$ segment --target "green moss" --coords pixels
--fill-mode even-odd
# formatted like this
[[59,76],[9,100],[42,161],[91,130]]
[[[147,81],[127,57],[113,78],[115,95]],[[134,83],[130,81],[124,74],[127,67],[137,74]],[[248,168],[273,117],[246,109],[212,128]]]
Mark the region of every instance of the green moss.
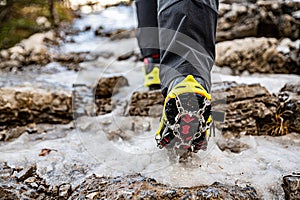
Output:
[[56,3],[55,5],[55,9],[58,17],[60,21],[65,21],[69,22],[73,20],[74,16],[72,11],[70,9],[66,8],[60,3]]
[[[3,49],[10,48],[21,40],[28,37],[33,34],[40,31],[45,31],[46,29],[37,25],[36,22],[37,17],[41,16],[45,16],[50,22],[50,13],[48,4],[48,0],[24,0],[22,1],[14,1],[10,6],[10,11],[0,22],[0,50]],[[64,21],[72,21],[73,15],[71,10],[66,8],[60,3],[56,1],[55,6],[55,11],[58,18],[59,22]],[[0,8],[0,13],[5,12],[5,8]]]

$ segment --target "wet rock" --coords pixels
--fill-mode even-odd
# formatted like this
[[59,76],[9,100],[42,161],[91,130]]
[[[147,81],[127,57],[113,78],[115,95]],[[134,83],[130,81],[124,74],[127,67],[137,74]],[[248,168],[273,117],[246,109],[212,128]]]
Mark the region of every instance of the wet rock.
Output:
[[228,67],[232,69],[234,74],[240,74],[244,71],[247,71],[251,73],[279,73],[288,74],[292,73],[296,74],[300,74],[300,64],[299,55],[300,51],[299,47],[296,42],[292,42],[288,39],[284,40],[281,42],[274,38],[245,38],[247,39],[242,39],[231,41],[222,42],[217,44],[216,59],[216,65],[223,67]]
[[70,198],[75,199],[80,198],[84,194],[90,194],[89,190],[96,194],[98,199],[104,199],[108,198],[113,199],[160,199],[199,199],[204,198],[221,199],[232,198],[233,195],[237,199],[258,199],[255,189],[251,187],[247,187],[243,188],[238,186],[232,186],[219,183],[215,183],[209,186],[199,186],[188,188],[172,187],[158,183],[155,180],[144,177],[138,174],[139,175],[130,175],[122,177],[98,177],[94,175],[86,178],[84,182],[80,184],[76,190],[72,194]]
[[128,6],[132,5],[133,0],[124,0],[122,1],[118,1],[110,3],[106,3],[102,6],[105,8],[113,7],[118,6]]
[[0,190],[0,199],[26,199],[30,200],[43,199],[49,200],[58,199],[66,199],[71,195],[72,189],[70,184],[66,183],[60,185],[58,191],[58,186],[46,184],[45,179],[40,177],[36,172],[36,168],[35,165],[30,166],[26,167],[15,175],[11,172],[19,171],[18,168],[9,167],[4,163],[0,163],[0,167],[1,171],[4,170],[10,170],[10,175],[5,177],[0,175],[1,179]]
[[[252,135],[257,135],[268,134],[259,128],[259,124],[267,124],[268,119],[273,117],[276,110],[277,101],[276,97],[272,96],[266,89],[258,84],[254,84],[252,85],[243,85],[233,86],[226,89],[220,89],[213,91],[213,105],[215,110],[220,110],[225,107],[226,109],[226,118],[224,124],[218,124],[217,122],[217,127],[221,128],[223,134],[229,133],[234,134],[237,138],[242,133]],[[217,100],[226,99],[226,104],[219,104]]]
[[122,76],[114,76],[110,77],[105,77],[100,79],[97,84],[93,87],[89,87],[84,84],[73,84],[73,109],[75,117],[86,116],[100,115],[104,114],[109,113],[114,109],[116,105],[111,98],[113,94],[117,93],[119,90],[121,88],[128,85],[128,82],[126,78]]
[[53,54],[52,57],[52,61],[58,62],[60,63],[68,69],[71,70],[78,71],[80,70],[79,63],[86,61],[91,61],[96,59],[96,55],[92,55],[88,52],[70,52],[72,53],[64,54]]
[[28,131],[25,130],[28,129],[24,126],[20,126],[22,127],[11,128],[5,129],[0,132],[0,141],[8,141],[12,139],[17,138],[24,133]]
[[88,56],[90,52],[76,52],[65,54],[60,54],[52,53],[49,49],[49,44],[53,46],[59,44],[59,39],[52,30],[46,33],[37,33],[15,45],[15,46],[7,50],[2,50],[0,54],[0,59],[1,63],[0,66],[0,70],[7,71],[11,71],[15,69],[19,70],[26,66],[31,65],[45,65],[51,62],[57,62],[61,63],[68,69],[78,71],[79,69],[79,63],[88,60],[94,60],[97,58],[94,56]]
[[274,37],[278,38],[281,37],[287,37],[293,39],[298,39],[300,36],[300,25],[299,21],[293,14],[293,12],[299,10],[300,6],[300,2],[292,2],[270,1],[258,1],[254,4],[245,2],[236,3],[220,4],[219,13],[219,18],[217,28],[217,41],[221,41],[247,37],[259,37],[263,36]]
[[118,92],[121,87],[128,86],[128,81],[125,77],[121,76],[114,76],[112,77],[102,77],[98,82],[96,86],[94,87],[96,99],[106,98],[110,98],[113,94]]
[[239,153],[250,148],[248,145],[242,142],[235,138],[223,138],[222,140],[218,140],[217,142],[217,146],[218,146],[220,150],[225,151],[229,151],[235,153]]
[[51,22],[49,22],[47,18],[44,16],[41,16],[37,17],[36,21],[37,25],[42,27],[43,28],[50,28],[51,26]]
[[4,61],[10,60],[9,59],[10,56],[8,50],[1,50],[0,53],[0,58]]
[[135,38],[136,36],[136,29],[130,29],[132,30],[128,30],[122,31],[116,34],[114,34],[109,38],[112,40],[118,40],[131,38]]
[[[0,89],[0,140],[9,140],[17,137],[26,132],[30,134],[41,132],[33,127],[22,127],[22,125],[27,125],[31,123],[69,123],[73,118],[73,114],[77,117],[85,115],[94,117],[96,109],[96,114],[99,115],[111,112],[115,107],[116,104],[112,102],[111,96],[122,87],[129,84],[128,83],[127,79],[121,76],[101,78],[96,86],[92,87],[76,85],[73,90],[73,94],[64,88],[59,88],[51,89],[47,86],[43,86],[36,88],[30,85],[24,86],[4,87]],[[18,124],[21,127],[17,127]]]
[[136,36],[135,31],[135,29],[128,30],[124,29],[113,29],[109,30],[104,28],[104,27],[101,26],[97,28],[94,33],[95,33],[96,36],[103,37],[110,37],[111,40],[115,40],[124,39],[132,38]]
[[10,60],[2,62],[0,64],[0,70],[6,71],[10,71],[15,68],[19,68],[21,67],[21,63],[19,61],[15,60]]
[[32,174],[36,171],[36,165],[31,165],[33,166],[30,166],[24,169],[18,173],[16,175],[17,180],[22,181],[23,181],[29,177],[33,175]]
[[59,188],[58,193],[59,191],[59,197],[63,199],[67,199],[70,195],[72,190],[71,187],[71,185],[67,183],[60,185]]
[[34,122],[37,123],[69,123],[72,119],[72,101],[71,94],[67,92],[59,91],[50,91],[45,89],[41,89],[28,87],[7,87],[3,88],[0,88],[0,125],[23,125]]
[[0,178],[4,180],[9,179],[10,179],[10,178],[12,175],[14,171],[15,170],[11,168],[6,164],[8,163],[1,163],[0,168]]
[[101,193],[97,192],[93,192],[87,195],[86,196],[87,199],[93,199],[91,200],[98,198],[98,195]]
[[287,84],[279,91],[283,92],[287,92],[294,93],[294,95],[300,95],[300,83],[296,83],[294,84]]
[[294,84],[286,84],[281,90],[279,95],[279,99],[281,104],[283,108],[280,114],[281,114],[282,118],[287,113],[286,117],[288,120],[287,125],[290,131],[300,132],[300,83],[296,83]]
[[0,185],[0,199],[11,200],[18,199],[17,195],[16,195],[11,191],[10,191],[3,189]]
[[154,90],[156,91],[142,92],[134,92],[132,96],[131,97],[129,109],[129,115],[134,116],[158,116],[161,114],[161,110],[153,108],[154,107],[160,107],[163,105],[164,99],[164,98],[160,90]]
[[294,173],[290,175],[288,175],[283,177],[283,184],[282,186],[284,190],[285,194],[285,199],[288,200],[293,200],[300,199],[300,174],[298,173]]
[[112,111],[115,107],[115,104],[112,103],[112,99],[110,98],[103,98],[99,99],[96,99],[95,102],[96,106],[97,110],[96,108],[96,113],[97,115],[101,115],[112,112]]
[[[299,132],[300,122],[299,111],[300,97],[294,93],[287,96],[287,92],[282,91],[283,94],[276,96],[270,94],[265,88],[258,84],[244,85],[239,85],[233,82],[224,82],[214,84],[212,88],[212,100],[213,110],[227,113],[226,114],[225,123],[216,122],[217,127],[222,130],[222,134],[230,134],[239,138],[240,134],[255,135],[271,135],[276,136],[288,134],[294,131]],[[162,107],[164,99],[160,92],[161,91],[151,91],[147,92],[136,92],[132,95],[129,107],[129,115],[136,116],[149,116],[155,114],[159,117],[161,113],[161,109],[151,109],[157,107],[163,108]],[[231,149],[237,148],[236,152],[247,147],[235,142],[233,142],[229,147]],[[294,86],[285,86],[286,90],[298,91],[299,84]],[[228,146],[224,146],[221,148],[226,149]]]
[[117,60],[119,61],[131,59],[135,62],[136,62],[142,59],[141,54],[138,52],[134,51],[130,51],[130,52],[124,54],[118,57]]

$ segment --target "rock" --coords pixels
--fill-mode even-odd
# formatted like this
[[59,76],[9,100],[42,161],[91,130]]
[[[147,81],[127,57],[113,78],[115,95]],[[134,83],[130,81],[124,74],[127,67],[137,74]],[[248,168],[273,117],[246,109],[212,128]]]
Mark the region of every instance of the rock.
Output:
[[47,48],[44,42],[45,38],[46,38],[49,40],[55,40],[55,32],[53,31],[49,31],[45,33],[37,33],[33,35],[28,38],[21,41],[20,44],[20,45],[24,47],[24,49],[28,52],[30,51],[34,53],[34,54],[38,53],[42,51],[47,51]]
[[283,179],[283,184],[282,186],[284,190],[285,194],[285,199],[288,200],[295,200],[300,199],[300,174],[298,173],[292,173],[294,174],[284,176]]
[[[25,132],[31,133],[39,131],[33,129],[15,128],[7,129],[7,127],[14,127],[23,125],[27,125],[31,123],[58,123],[65,124],[73,120],[73,113],[75,117],[84,116],[93,116],[96,114],[100,115],[111,112],[114,108],[116,104],[112,102],[111,96],[122,87],[128,85],[127,79],[121,76],[113,76],[100,79],[97,86],[93,87],[74,85],[73,93],[63,89],[64,88],[45,89],[49,87],[44,87],[37,88],[30,85],[24,86],[6,87],[0,88],[0,140],[7,140],[18,137],[20,135]],[[1,128],[2,125],[5,128]]]
[[0,65],[0,70],[7,71],[11,71],[11,69],[15,68],[19,68],[21,67],[21,63],[19,61],[15,60],[9,60],[7,61],[1,62]]
[[295,93],[295,95],[300,95],[300,83],[296,83],[294,84],[287,84],[279,91],[284,92],[288,92]]
[[127,60],[130,58],[134,57],[133,60],[134,61],[136,62],[142,59],[140,53],[134,51],[130,51],[122,55],[117,58],[118,61]]
[[285,119],[285,123],[291,133],[293,131],[300,133],[300,83],[296,83],[294,84],[286,84],[280,91],[279,98],[280,96],[280,104],[282,105],[283,109],[279,111],[279,115]]
[[94,87],[96,99],[105,98],[110,98],[113,94],[118,92],[121,87],[128,86],[128,80],[123,76],[115,76],[111,77],[102,77],[98,82],[96,86]]
[[248,145],[242,142],[235,138],[223,138],[222,140],[218,140],[216,143],[220,150],[225,151],[229,151],[235,153],[239,153],[250,148]]
[[36,172],[36,166],[34,165],[24,169],[14,175],[13,175],[12,171],[18,171],[18,168],[13,168],[8,166],[4,163],[0,163],[0,168],[1,172],[4,170],[10,170],[10,175],[6,177],[0,175],[1,179],[0,190],[0,199],[27,199],[31,200],[42,199],[50,200],[55,199],[66,199],[70,196],[71,190],[71,185],[67,183],[61,184],[59,189],[60,193],[58,193],[58,187],[54,185],[47,185],[45,179],[39,176]]
[[101,26],[97,28],[94,33],[95,33],[96,36],[105,37],[110,37],[111,40],[116,40],[132,38],[136,36],[135,31],[135,29],[128,30],[124,29],[110,29],[112,30],[103,29],[105,28]]
[[[222,133],[225,134],[229,133],[239,137],[239,134],[243,132],[252,135],[256,135],[267,134],[259,129],[259,124],[265,124],[265,119],[269,117],[272,118],[276,110],[276,98],[269,94],[269,92],[263,87],[258,84],[254,84],[252,85],[244,85],[232,86],[226,89],[227,88],[218,89],[213,91],[213,110],[221,110],[226,108],[226,118],[224,124],[216,123],[218,127],[222,129]],[[218,103],[221,99],[226,99],[226,104]]]
[[[299,132],[300,122],[300,116],[299,118],[300,109],[299,105],[300,100],[299,95],[291,94],[286,98],[290,100],[282,103],[283,95],[275,96],[271,95],[267,90],[267,89],[258,84],[244,85],[239,85],[233,82],[223,82],[219,83],[215,83],[212,88],[212,103],[214,111],[220,111],[226,113],[225,123],[216,122],[217,128],[222,129],[222,133],[232,135],[239,137],[241,133],[249,135],[269,135],[276,136],[288,134],[294,131]],[[161,116],[161,109],[156,108],[162,108],[164,99],[160,91],[149,91],[147,92],[137,92],[133,93],[129,107],[129,115],[136,116]],[[233,149],[237,147],[237,149],[248,148],[242,144],[234,142],[228,146],[220,145],[222,150],[228,148]],[[299,91],[299,85],[295,86],[287,86],[281,91],[286,90]],[[232,150],[236,152],[240,150]],[[282,118],[283,123],[280,122]]]
[[20,126],[22,127],[17,127],[13,128],[5,129],[4,130],[0,132],[0,141],[8,141],[12,139],[17,138],[24,133],[27,132],[27,128],[24,126]]
[[68,199],[69,195],[70,196],[72,189],[71,185],[67,183],[60,185],[59,188],[58,193],[59,191],[58,195],[59,194],[58,196],[63,199]]
[[100,99],[96,99],[95,102],[97,110],[96,109],[96,114],[98,115],[102,115],[108,113],[110,113],[115,107],[116,106],[112,103],[112,99],[110,98],[102,98]]
[[86,60],[85,57],[89,55],[89,52],[71,52],[73,53],[65,54],[57,54],[53,56],[53,60],[57,62],[64,63],[71,63],[75,64],[80,63]]
[[69,123],[72,119],[72,100],[71,93],[66,92],[62,91],[51,91],[44,89],[33,88],[29,87],[10,87],[0,88],[0,125],[23,125],[34,122],[37,123]]
[[23,181],[33,175],[33,174],[36,170],[36,165],[32,165],[32,166],[27,167],[21,171],[16,174],[16,176],[17,180],[22,181]]
[[18,199],[17,195],[13,193],[15,192],[11,191],[5,189],[0,186],[0,199],[10,200],[17,199]]
[[204,198],[223,199],[229,199],[233,196],[237,199],[259,199],[255,189],[249,186],[243,187],[228,185],[220,183],[215,183],[211,185],[207,185],[191,187],[171,187],[157,182],[154,179],[145,177],[139,174],[114,177],[100,177],[93,175],[85,178],[83,182],[79,183],[73,191],[71,184],[69,183],[63,183],[58,186],[46,184],[45,179],[39,176],[34,170],[27,179],[17,179],[12,174],[7,177],[2,177],[1,174],[3,170],[15,171],[16,169],[8,166],[4,163],[0,163],[0,174],[1,178],[0,191],[0,199],[44,199],[48,200],[57,199],[113,199],[124,198],[141,199],[139,198],[149,199],[153,198],[158,199],[180,199],[187,198],[200,199]]
[[149,116],[149,115],[153,116],[157,116],[161,115],[161,110],[156,109],[152,107],[159,107],[163,106],[164,98],[160,90],[154,90],[156,91],[142,92],[134,92],[132,96],[131,97],[129,109],[129,115],[134,116]]
[[93,191],[92,195],[97,195],[97,199],[145,199],[202,199],[206,198],[217,199],[229,199],[233,197],[236,199],[258,199],[258,196],[254,188],[248,186],[243,188],[238,186],[234,186],[217,183],[206,186],[197,186],[189,188],[176,187],[172,187],[158,183],[153,179],[144,177],[138,174],[134,175],[130,175],[121,177],[98,177],[93,175],[85,179],[72,194],[69,198],[73,199],[77,199],[86,194],[90,194],[89,191]]
[[45,28],[50,28],[51,26],[51,24],[45,16],[40,16],[38,17],[37,17],[36,21],[37,25]]
[[8,50],[1,50],[0,53],[0,57],[1,61],[7,61],[8,60],[10,56]]
[[92,199],[92,200],[97,198],[100,193],[98,192],[93,192],[87,195],[86,196],[87,199]]
[[257,1],[256,4],[250,3],[249,2],[221,3],[219,9],[219,18],[217,26],[217,41],[220,42],[225,40],[229,40],[247,37],[259,37],[263,36],[280,38],[281,37],[286,37],[290,38],[294,40],[300,38],[300,24],[298,19],[294,16],[293,17],[293,12],[300,9],[300,3],[298,2],[265,1]]
[[20,46],[21,45],[17,45],[13,47],[8,50],[10,55],[19,54],[25,54],[25,50],[24,47]]
[[6,164],[8,163],[1,163],[0,166],[0,178],[3,180],[10,179],[14,171],[15,170],[11,168]]
[[129,29],[131,30],[126,30],[117,32],[117,34],[115,34],[111,35],[110,39],[113,40],[118,40],[131,38],[135,38],[136,36],[136,29]]
[[216,64],[220,67],[228,67],[232,69],[235,74],[240,74],[244,71],[247,71],[251,73],[279,73],[288,74],[292,73],[296,74],[300,74],[300,61],[298,55],[300,51],[299,46],[295,47],[291,41],[287,41],[280,43],[277,39],[273,38],[247,38],[230,41],[222,42],[217,44],[216,59]]
[[[73,86],[73,109],[75,117],[86,116],[102,115],[103,114],[110,113],[115,107],[115,105],[112,101],[112,97],[113,93],[118,91],[119,87],[121,87],[128,84],[127,80],[123,77],[108,77],[106,78],[101,78],[98,82],[97,86],[91,88],[85,85],[77,84]],[[113,87],[117,88],[114,91]]]

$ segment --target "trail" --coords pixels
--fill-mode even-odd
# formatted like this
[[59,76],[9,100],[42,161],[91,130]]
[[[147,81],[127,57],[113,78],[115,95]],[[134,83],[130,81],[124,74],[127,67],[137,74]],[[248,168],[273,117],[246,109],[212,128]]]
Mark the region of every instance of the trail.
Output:
[[[238,154],[220,150],[216,144],[217,140],[222,140],[221,132],[217,131],[216,136],[210,138],[208,150],[194,155],[186,162],[179,162],[169,157],[166,151],[157,148],[154,139],[154,133],[158,125],[158,118],[152,117],[137,117],[124,115],[129,100],[132,93],[137,90],[147,90],[143,86],[143,78],[141,69],[142,63],[132,59],[117,61],[118,57],[132,51],[137,53],[138,49],[136,38],[127,38],[113,41],[108,38],[94,36],[95,30],[102,26],[106,29],[132,29],[136,24],[133,8],[121,6],[87,14],[74,21],[73,30],[80,30],[75,34],[65,35],[67,42],[55,47],[51,47],[50,51],[58,53],[87,52],[87,56],[97,57],[80,63],[80,70],[76,72],[65,69],[61,64],[53,62],[40,69],[35,69],[36,65],[29,67],[21,72],[2,74],[0,86],[31,85],[45,85],[49,87],[68,91],[72,91],[74,84],[94,85],[101,77],[120,74],[126,77],[130,85],[121,89],[119,93],[111,98],[118,103],[112,113],[99,116],[93,116],[94,109],[89,116],[79,117],[74,116],[74,120],[70,123],[65,125],[37,124],[37,129],[41,129],[40,134],[33,134],[25,133],[11,142],[0,142],[0,162],[6,162],[10,166],[26,166],[36,162],[38,173],[50,184],[69,182],[73,185],[79,184],[85,178],[92,174],[110,176],[123,176],[138,173],[155,179],[161,183],[173,186],[188,187],[203,185],[208,185],[218,182],[226,184],[243,186],[252,185],[264,199],[283,198],[282,177],[299,169],[300,161],[298,154],[300,150],[300,135],[295,133],[280,137],[260,136],[249,136],[243,135],[239,140],[249,147]],[[250,75],[232,76],[216,66],[213,72],[213,82],[222,81],[236,81],[240,83],[259,83],[266,87],[271,93],[275,93],[287,83],[299,80],[299,75]],[[38,155],[43,148],[53,149],[49,155],[42,157]],[[92,93],[85,95],[94,97]]]

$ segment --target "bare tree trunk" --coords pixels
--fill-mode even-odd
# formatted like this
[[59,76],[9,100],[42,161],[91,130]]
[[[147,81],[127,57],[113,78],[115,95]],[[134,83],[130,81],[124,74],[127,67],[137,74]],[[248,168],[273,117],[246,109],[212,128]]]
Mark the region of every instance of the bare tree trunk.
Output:
[[5,1],[6,4],[4,6],[0,6],[0,22],[6,21],[5,20],[10,13],[11,11],[11,9],[13,5],[14,1],[12,0],[8,1]]
[[58,20],[55,10],[55,0],[48,0],[49,7],[50,17],[51,23],[54,25],[52,26],[57,26],[58,24]]

